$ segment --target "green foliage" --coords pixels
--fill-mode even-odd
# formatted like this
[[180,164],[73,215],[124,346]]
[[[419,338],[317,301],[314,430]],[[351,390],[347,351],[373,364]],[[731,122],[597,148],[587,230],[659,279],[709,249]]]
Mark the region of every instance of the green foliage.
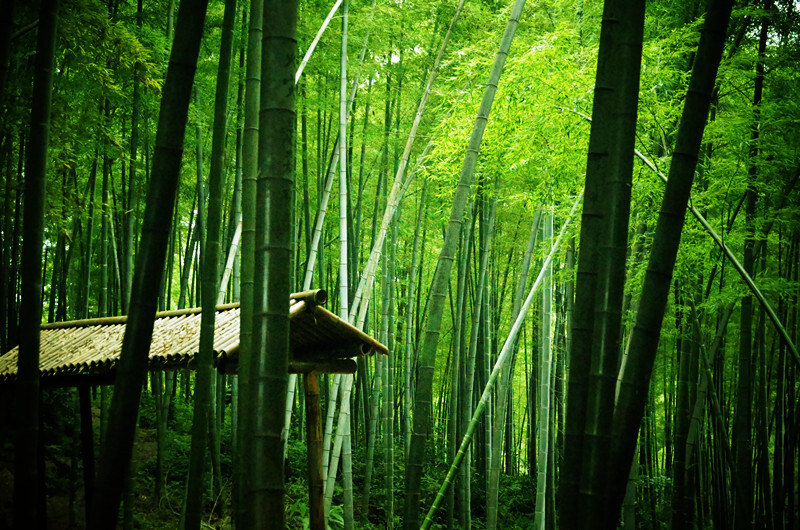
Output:
[[[101,288],[108,287],[115,314],[120,312],[120,289],[114,273],[120,250],[107,261],[112,280],[101,287],[99,190],[105,157],[110,163],[111,206],[116,249],[123,247],[123,215],[133,210],[138,233],[152,145],[168,53],[167,0],[144,2],[141,28],[136,19],[136,2],[62,1],[54,84],[45,239],[45,305],[56,286],[50,285],[59,244],[70,253],[65,301],[69,318],[82,317],[85,291],[90,315],[95,317]],[[491,261],[492,345],[501,344],[510,325],[511,289],[519,267],[527,232],[537,208],[553,208],[557,226],[583,185],[590,124],[580,114],[591,114],[602,2],[529,2],[510,54],[479,155],[476,190],[498,200]],[[767,297],[791,315],[799,285],[786,272],[800,221],[797,191],[782,196],[798,169],[800,98],[796,17],[779,1],[766,57],[767,82],[759,115],[759,155],[752,159],[750,138],[756,118],[752,103],[758,10],[749,4],[735,12],[719,77],[713,120],[709,120],[692,200],[737,256],[743,252],[747,227],[740,203],[751,178],[759,198],[754,224],[757,232],[773,222],[756,280]],[[429,140],[435,145],[409,188],[398,222],[397,258],[394,357],[405,351],[405,313],[414,310],[412,341],[416,341],[437,256],[471,125],[510,3],[483,0],[467,3],[444,60],[411,157],[412,163]],[[371,1],[357,0],[350,5],[350,66],[355,65],[368,29],[370,38],[351,121],[349,174],[360,271],[372,246],[372,217],[382,215],[387,179],[392,179],[429,67],[455,5],[447,2],[377,2],[373,24],[368,23]],[[656,469],[638,478],[639,491],[655,499],[655,508],[637,503],[637,518],[644,525],[668,520],[668,498],[673,486],[662,465],[671,444],[678,342],[691,332],[677,323],[692,318],[688,297],[703,293],[697,304],[705,351],[714,336],[721,311],[748,291],[695,220],[687,220],[675,272],[680,297],[670,296],[653,381],[648,419]],[[648,1],[636,146],[666,175],[702,20],[698,1]],[[180,270],[195,267],[184,254],[198,207],[195,198],[198,165],[208,173],[207,160],[196,160],[197,142],[208,157],[223,1],[211,1],[195,84],[198,96],[190,111],[176,212],[177,225],[169,309],[177,306]],[[136,471],[138,524],[144,527],[176,528],[183,496],[192,411],[179,393],[172,406],[164,455],[165,501],[155,506],[155,407],[149,392],[142,399]],[[11,251],[14,215],[24,171],[25,137],[29,119],[35,30],[13,39],[0,126],[0,193],[3,251]],[[335,136],[340,28],[335,17],[304,72],[298,110],[307,117],[310,217],[315,213]],[[633,303],[639,294],[664,186],[649,168],[636,161],[633,178],[630,249],[641,246],[642,254],[628,257],[626,289]],[[429,503],[442,481],[447,464],[445,419],[449,381],[445,375],[453,338],[453,313],[445,307],[434,380],[434,412],[442,415],[429,433],[422,488],[423,503]],[[70,390],[52,390],[44,393],[44,442],[56,471],[49,487],[60,495],[67,490],[76,434],[75,399]],[[525,395],[537,349],[534,324],[528,323],[521,339],[514,382],[514,434],[521,464],[528,461]],[[301,529],[308,518],[305,445],[300,434],[290,437],[286,469],[288,525]],[[500,527],[525,528],[532,524],[533,485],[529,477],[501,475]],[[735,313],[715,369],[726,415],[733,413],[730,398],[738,378],[734,364],[739,325]],[[223,489],[213,524],[230,528],[231,414],[227,408],[221,433]],[[318,276],[313,285],[334,291],[338,216],[332,206],[326,222],[323,253],[324,281]],[[300,3],[299,49],[304,53],[333,2],[311,0]],[[135,184],[140,204],[127,205],[134,78],[140,92],[138,162]],[[232,86],[226,152],[227,206],[232,202],[237,128],[243,124],[234,106],[238,86]],[[416,223],[424,236],[416,286],[420,302],[405,300]],[[779,344],[766,329],[768,402],[775,404]],[[384,526],[391,515],[382,512],[383,483],[374,482],[365,528]],[[403,505],[404,446],[395,446],[395,508]],[[354,490],[363,486],[365,444],[356,436],[353,446]],[[15,31],[37,19],[37,5],[16,1]],[[242,79],[237,52],[247,39],[241,20],[236,25],[233,79]],[[303,218],[302,158],[297,144],[297,218]],[[473,252],[466,309],[467,322],[474,312],[475,256]],[[367,332],[377,335],[383,300],[373,300]],[[482,512],[482,484],[473,468],[474,516]],[[560,289],[572,278],[560,255],[554,278]],[[425,217],[415,218],[423,180],[428,183]],[[341,525],[340,490],[335,491],[332,526]],[[97,193],[88,197],[88,181],[97,163]],[[402,371],[395,372],[398,412],[402,395]],[[542,242],[534,254],[533,271],[548,247]],[[92,204],[94,231],[89,249],[86,238]],[[637,308],[630,304],[624,322],[629,330]],[[296,262],[302,271],[306,250],[300,243]],[[383,445],[376,444],[375,463],[383,462]],[[193,286],[189,304],[199,303]],[[303,242],[305,226],[294,231]],[[292,432],[300,431],[297,411]],[[330,204],[338,204],[335,185]]]
[[[648,506],[642,501],[636,503],[636,517],[637,523],[641,527],[664,529],[670,528],[669,522],[671,514],[669,504],[665,502],[658,502],[654,513],[652,506]],[[667,498],[672,490],[672,481],[670,477],[659,475],[657,476],[639,476],[636,484],[637,490],[647,492],[647,495],[659,498]]]
[[533,506],[531,499],[535,499],[535,480],[528,475],[512,476],[501,474],[499,489],[502,493],[499,498],[498,515],[499,513],[498,527],[507,528],[529,528],[533,523]]

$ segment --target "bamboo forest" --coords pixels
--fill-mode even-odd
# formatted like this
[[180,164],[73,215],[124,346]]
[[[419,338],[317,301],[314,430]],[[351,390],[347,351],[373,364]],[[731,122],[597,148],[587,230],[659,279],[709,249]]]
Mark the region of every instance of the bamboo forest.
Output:
[[791,0],[0,0],[0,529],[633,529],[800,529],[800,3]]

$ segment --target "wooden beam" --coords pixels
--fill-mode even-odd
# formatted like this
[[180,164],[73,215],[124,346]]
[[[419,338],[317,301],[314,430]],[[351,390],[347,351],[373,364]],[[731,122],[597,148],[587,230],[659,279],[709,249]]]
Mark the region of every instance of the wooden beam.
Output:
[[317,359],[319,360],[299,361],[293,360],[289,362],[289,373],[305,374],[313,371],[327,373],[332,373],[351,374],[356,372],[357,366],[356,362],[351,359]]
[[300,345],[293,348],[290,362],[294,361],[311,362],[322,361],[330,359],[348,359],[362,356],[370,353],[371,349],[368,345],[360,341],[352,341],[350,342],[327,346],[323,348],[318,344],[313,343],[305,345]]
[[[350,374],[356,372],[357,366],[354,360],[337,358],[331,359],[305,357],[300,360],[290,360],[288,372],[295,374],[303,374],[315,371],[325,373],[335,373]],[[238,357],[227,357],[217,364],[217,370],[221,373],[229,375],[234,375],[238,373]]]

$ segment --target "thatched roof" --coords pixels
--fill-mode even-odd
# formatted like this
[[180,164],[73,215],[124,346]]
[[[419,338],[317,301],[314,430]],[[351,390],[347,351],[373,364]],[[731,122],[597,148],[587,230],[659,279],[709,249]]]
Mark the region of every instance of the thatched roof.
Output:
[[[40,366],[43,382],[57,383],[86,376],[112,375],[119,357],[126,324],[125,316],[43,324],[41,328],[40,351]],[[290,343],[296,371],[303,371],[295,365],[342,359],[373,353],[387,354],[387,348],[321,306],[327,298],[324,290],[318,290],[290,295]],[[183,310],[160,312],[156,316],[149,357],[151,370],[192,367],[199,343],[201,308]],[[222,370],[234,372],[238,360],[240,308],[237,303],[217,307],[215,338],[215,364]],[[0,357],[0,383],[16,379],[18,346]]]

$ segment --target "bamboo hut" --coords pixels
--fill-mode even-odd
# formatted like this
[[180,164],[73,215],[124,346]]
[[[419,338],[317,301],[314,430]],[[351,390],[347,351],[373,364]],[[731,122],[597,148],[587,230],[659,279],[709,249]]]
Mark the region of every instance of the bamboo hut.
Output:
[[[323,307],[327,297],[325,290],[313,290],[290,295],[290,372],[304,375],[307,422],[307,444],[309,463],[309,488],[312,528],[322,510],[321,432],[318,373],[354,373],[356,369],[355,357],[376,353],[388,355],[387,347]],[[116,365],[119,359],[127,316],[116,316],[45,324],[41,325],[40,356],[41,384],[46,387],[77,387],[81,396],[81,423],[83,440],[92,440],[89,392],[93,385],[114,383]],[[157,312],[149,356],[149,371],[185,368],[193,368],[199,343],[201,308]],[[218,305],[215,324],[214,364],[221,373],[236,374],[238,365],[240,306],[236,304]],[[0,357],[0,385],[12,385],[17,375],[18,346]],[[84,460],[93,459],[93,447],[84,447]]]

